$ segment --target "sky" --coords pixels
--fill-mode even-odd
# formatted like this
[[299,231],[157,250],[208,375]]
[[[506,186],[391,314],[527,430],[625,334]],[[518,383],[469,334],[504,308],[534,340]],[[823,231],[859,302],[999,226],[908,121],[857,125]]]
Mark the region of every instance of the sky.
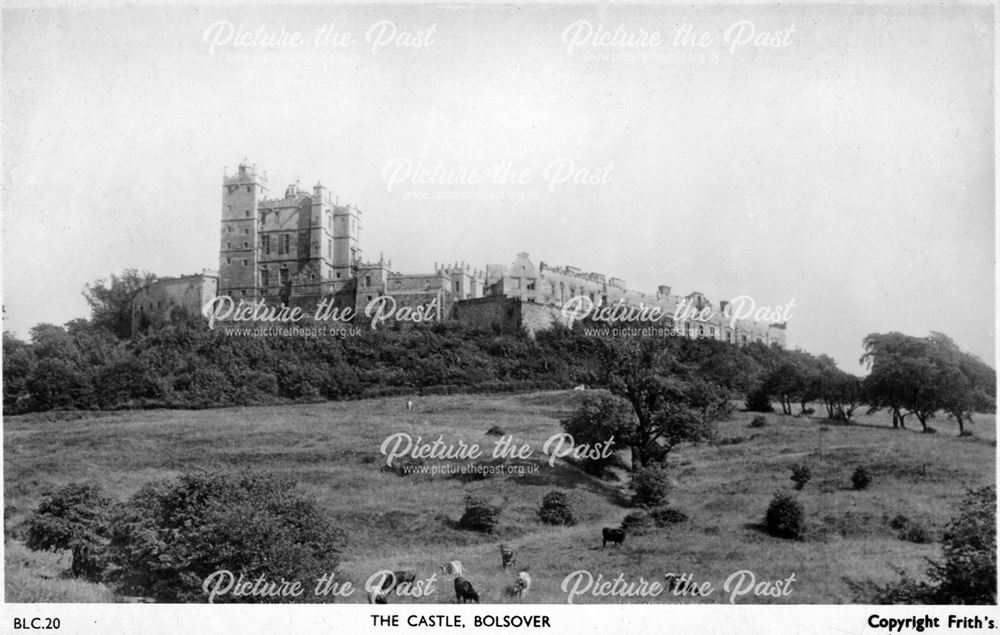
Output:
[[621,277],[635,290],[654,291],[663,283],[682,295],[698,290],[715,302],[749,294],[760,307],[796,303],[787,330],[789,346],[831,355],[843,369],[859,374],[862,337],[891,329],[919,336],[938,330],[992,364],[995,357],[995,185],[992,10],[989,6],[747,5],[484,6],[413,4],[249,7],[135,6],[98,9],[41,7],[2,11],[3,282],[4,328],[25,337],[31,325],[87,316],[84,285],[131,267],[167,277],[218,268],[222,178],[245,158],[266,173],[274,197],[296,180],[306,189],[318,182],[362,210],[361,246],[368,260],[383,254],[401,272],[428,272],[436,262],[512,263],[519,251],[538,261]]

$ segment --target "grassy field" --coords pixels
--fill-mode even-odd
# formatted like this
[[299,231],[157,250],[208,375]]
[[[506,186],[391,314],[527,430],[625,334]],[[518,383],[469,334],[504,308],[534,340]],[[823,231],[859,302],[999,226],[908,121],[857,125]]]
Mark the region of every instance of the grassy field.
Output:
[[[833,425],[821,418],[770,416],[767,428],[749,428],[751,413],[739,412],[718,427],[721,443],[680,448],[670,455],[671,505],[689,515],[689,521],[628,538],[623,547],[601,548],[601,526],[617,526],[628,511],[624,482],[596,480],[561,459],[551,467],[541,448],[581,396],[571,391],[495,396],[447,396],[420,398],[414,411],[407,411],[401,399],[190,411],[149,411],[85,414],[38,414],[5,418],[5,489],[6,601],[114,601],[106,587],[67,579],[68,555],[31,553],[22,544],[24,520],[47,489],[72,482],[94,481],[121,500],[147,482],[207,468],[251,468],[291,474],[350,535],[340,574],[360,585],[376,569],[413,569],[426,578],[447,560],[459,559],[485,602],[509,602],[502,590],[514,577],[499,566],[498,544],[505,541],[517,548],[519,564],[529,564],[534,586],[527,602],[565,603],[562,578],[579,568],[610,579],[623,572],[628,580],[660,578],[667,572],[688,573],[718,589],[707,598],[661,595],[655,602],[728,602],[721,585],[732,572],[752,570],[758,579],[782,580],[795,573],[793,592],[787,598],[743,597],[737,602],[838,603],[855,601],[845,578],[886,582],[897,578],[893,566],[918,576],[926,567],[925,558],[939,556],[939,545],[901,541],[888,522],[901,513],[939,536],[966,489],[995,482],[995,417],[978,415],[972,437],[959,438],[953,423],[937,420],[938,434],[891,430],[883,415],[861,416],[853,426]],[[444,475],[398,475],[385,471],[379,448],[386,437],[399,431],[431,441],[441,435],[446,442],[466,441],[490,450],[497,439],[485,433],[495,425],[534,449],[533,457],[513,463],[538,464],[538,473],[473,480]],[[780,540],[764,534],[757,527],[775,490],[790,487],[791,464],[809,463],[813,478],[798,495],[807,512],[808,536],[802,541]],[[487,536],[454,528],[469,494],[484,496],[504,507],[497,535]],[[537,521],[541,498],[555,487],[571,490],[582,521],[574,527],[550,527]],[[857,465],[865,465],[875,478],[869,490],[853,491],[849,478]],[[417,601],[453,602],[450,576],[438,575],[438,594]],[[652,601],[586,597],[576,602]],[[359,591],[349,601],[366,601]]]

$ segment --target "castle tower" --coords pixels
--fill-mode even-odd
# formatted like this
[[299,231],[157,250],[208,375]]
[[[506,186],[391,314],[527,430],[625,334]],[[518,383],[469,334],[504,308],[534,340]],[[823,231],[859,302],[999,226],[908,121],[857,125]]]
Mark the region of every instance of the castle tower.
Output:
[[257,283],[258,201],[265,197],[265,180],[256,174],[255,167],[244,160],[235,175],[224,175],[223,184],[219,282],[218,294],[229,295],[237,301],[244,298],[252,299],[257,296]]
[[353,268],[362,256],[359,246],[359,234],[360,230],[359,217],[360,212],[356,207],[335,205],[333,209],[333,279],[347,279],[353,277]]

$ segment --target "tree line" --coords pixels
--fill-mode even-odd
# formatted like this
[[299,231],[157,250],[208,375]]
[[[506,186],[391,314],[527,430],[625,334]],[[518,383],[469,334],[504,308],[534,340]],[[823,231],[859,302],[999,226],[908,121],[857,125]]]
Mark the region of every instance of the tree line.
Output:
[[256,337],[228,335],[196,321],[168,327],[130,339],[131,299],[153,276],[128,269],[123,275],[88,285],[84,293],[92,315],[63,325],[37,324],[26,341],[9,332],[3,333],[4,414],[62,409],[196,408],[277,403],[300,400],[333,400],[415,394],[563,389],[579,384],[606,388],[629,404],[638,426],[633,435],[637,466],[646,464],[679,439],[704,436],[712,421],[725,417],[734,400],[744,400],[747,410],[771,411],[776,403],[783,414],[813,414],[809,404],[819,404],[827,418],[849,422],[863,406],[867,412],[890,411],[894,427],[903,428],[914,418],[929,432],[928,420],[940,413],[956,421],[962,434],[976,412],[995,412],[995,369],[958,347],[942,333],[919,338],[898,333],[872,334],[864,339],[861,361],[870,371],[864,379],[838,368],[832,357],[756,343],[741,348],[718,341],[684,338],[593,338],[581,334],[590,325],[583,319],[570,329],[557,325],[536,335],[450,323],[393,328],[346,337]]

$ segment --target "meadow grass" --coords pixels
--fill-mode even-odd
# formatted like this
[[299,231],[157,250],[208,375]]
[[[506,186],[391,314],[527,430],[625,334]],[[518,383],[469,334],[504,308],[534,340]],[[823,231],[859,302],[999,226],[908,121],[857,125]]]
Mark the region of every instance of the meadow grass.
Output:
[[[8,601],[112,601],[107,588],[66,578],[67,557],[29,552],[23,546],[24,521],[46,491],[72,482],[95,481],[117,499],[125,499],[145,483],[196,470],[249,468],[291,475],[350,538],[339,574],[358,585],[379,569],[410,569],[427,578],[444,562],[459,559],[485,602],[513,602],[502,592],[517,572],[501,570],[498,545],[505,541],[517,549],[518,564],[530,566],[534,586],[526,602],[564,603],[563,577],[581,568],[610,579],[623,572],[628,580],[661,579],[666,572],[689,573],[719,590],[707,597],[660,596],[655,602],[727,602],[722,584],[733,571],[750,570],[760,579],[779,580],[795,574],[794,592],[785,598],[745,597],[738,602],[835,603],[856,601],[845,578],[886,582],[896,579],[894,567],[918,576],[939,552],[938,545],[902,541],[888,525],[900,513],[939,536],[966,489],[995,482],[995,416],[977,415],[973,437],[958,438],[955,424],[936,420],[937,434],[891,429],[885,415],[859,416],[855,425],[839,425],[818,417],[769,415],[766,428],[750,428],[752,413],[738,412],[717,427],[721,443],[679,447],[669,456],[670,504],[690,516],[689,521],[627,537],[624,546],[601,548],[601,527],[617,527],[628,510],[629,493],[624,478],[596,479],[563,459],[550,466],[541,448],[582,396],[565,391],[508,395],[461,395],[420,397],[415,411],[406,411],[404,398],[191,411],[163,410],[92,414],[44,413],[5,418],[5,534]],[[424,474],[401,476],[385,470],[379,447],[387,436],[401,432],[430,441],[477,443],[488,453],[498,438],[485,433],[494,425],[534,449],[531,458],[507,462],[537,466],[537,473],[476,479]],[[813,477],[797,496],[806,509],[807,535],[801,541],[772,538],[759,527],[774,491],[791,488],[791,465],[808,463]],[[497,533],[489,536],[456,528],[468,495],[484,497],[503,508]],[[569,527],[543,525],[536,515],[545,494],[555,488],[570,490],[580,523]],[[454,602],[451,577],[438,573],[438,592],[427,599],[391,598],[392,602]],[[853,491],[850,476],[862,464],[874,477],[868,490]],[[576,602],[623,602],[615,598],[588,598]],[[348,601],[365,601],[360,591]]]

